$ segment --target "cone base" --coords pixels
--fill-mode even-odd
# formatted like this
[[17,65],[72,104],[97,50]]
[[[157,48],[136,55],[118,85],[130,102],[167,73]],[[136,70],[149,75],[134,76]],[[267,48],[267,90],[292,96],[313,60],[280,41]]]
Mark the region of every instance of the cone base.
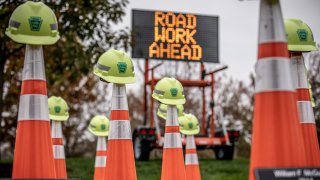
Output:
[[162,180],[186,180],[186,174],[183,156],[183,153],[182,148],[167,148],[163,150],[162,166],[161,179]]
[[14,155],[13,173],[12,176],[13,179],[22,178],[56,178],[55,169],[53,155],[53,150],[51,141],[50,130],[50,126],[49,121],[24,120],[26,121],[19,121],[18,124],[16,134],[16,139]]
[[106,167],[95,167],[94,176],[94,180],[103,180],[106,178],[104,178],[106,174]]
[[201,180],[200,170],[199,165],[186,165],[186,180]]
[[134,158],[132,140],[130,139],[120,139],[118,140],[110,140],[108,141],[107,160],[107,168],[105,176],[107,180],[115,180],[113,179],[122,180],[136,180],[137,178]]
[[318,139],[316,132],[316,129],[315,124],[301,124],[302,131],[306,153],[307,166],[310,167],[320,167],[320,155]]
[[296,94],[293,92],[265,92],[263,93],[259,93],[255,95],[254,117],[253,126],[253,132],[251,153],[250,174],[250,179],[254,179],[253,170],[255,168],[289,167],[302,167],[306,165],[302,134],[298,117],[298,113],[296,103]]
[[64,159],[54,159],[55,165],[56,174],[56,178],[67,179],[66,164]]

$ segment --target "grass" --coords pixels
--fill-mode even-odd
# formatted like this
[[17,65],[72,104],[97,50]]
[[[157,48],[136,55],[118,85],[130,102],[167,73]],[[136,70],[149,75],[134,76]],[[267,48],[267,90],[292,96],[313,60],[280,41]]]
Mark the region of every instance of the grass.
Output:
[[[238,159],[231,161],[219,161],[212,159],[201,159],[200,161],[201,175],[203,180],[244,180],[248,179],[248,170],[249,160],[245,159]],[[67,165],[68,177],[72,178],[81,177],[81,180],[92,180],[94,171],[94,158],[68,158],[67,161]],[[161,159],[154,159],[156,160],[144,161],[146,162],[137,161],[136,165],[138,180],[159,180],[161,172]]]
[[[238,159],[231,161],[219,161],[211,159],[201,159],[200,161],[201,175],[203,180],[244,180],[248,179],[248,167],[249,161],[246,159]],[[89,180],[93,179],[93,175],[94,159],[88,158],[73,158],[67,160],[67,168],[69,177],[81,177],[82,180]],[[155,159],[157,160],[144,161],[146,162],[137,161],[136,165],[138,180],[159,180],[161,172],[161,159]]]

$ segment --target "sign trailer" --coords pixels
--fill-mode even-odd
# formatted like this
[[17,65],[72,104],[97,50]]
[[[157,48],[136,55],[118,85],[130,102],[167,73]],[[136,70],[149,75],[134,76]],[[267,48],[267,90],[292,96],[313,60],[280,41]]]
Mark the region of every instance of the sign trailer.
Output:
[[[234,130],[224,131],[219,129],[215,131],[214,120],[214,103],[211,103],[210,109],[206,109],[206,99],[209,99],[205,94],[205,89],[210,87],[210,102],[213,102],[214,94],[214,74],[227,68],[226,66],[207,73],[203,62],[212,63],[219,63],[218,44],[218,16],[208,16],[185,13],[133,10],[132,13],[132,25],[133,35],[132,58],[145,58],[144,109],[144,126],[140,126],[134,130],[133,137],[135,158],[139,160],[148,160],[151,150],[157,148],[162,149],[163,144],[161,131],[154,110],[154,99],[148,95],[147,87],[150,86],[150,93],[154,90],[155,85],[159,80],[154,77],[154,70],[163,64],[161,63],[149,68],[149,59],[153,59],[159,61],[167,60],[179,62],[181,61],[188,62],[200,62],[200,74],[198,80],[178,79],[184,87],[199,87],[202,91],[202,118],[199,118],[201,122],[201,130],[200,135],[195,137],[195,140],[198,150],[205,149],[213,149],[217,159],[233,159],[234,149],[234,143],[238,140],[239,132]],[[210,80],[204,79],[208,76]],[[183,139],[183,143],[185,146],[185,139]],[[211,112],[211,115],[206,115]]]

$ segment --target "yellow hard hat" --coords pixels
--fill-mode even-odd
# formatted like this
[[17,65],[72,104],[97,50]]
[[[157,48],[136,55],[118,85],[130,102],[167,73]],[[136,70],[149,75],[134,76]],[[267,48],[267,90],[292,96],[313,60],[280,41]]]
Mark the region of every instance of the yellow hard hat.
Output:
[[153,98],[164,104],[172,105],[185,104],[185,97],[183,93],[183,87],[181,83],[177,80],[175,78],[171,78],[165,77],[166,78],[162,78],[155,86],[155,88],[152,95]]
[[109,119],[105,116],[102,115],[98,115],[91,119],[88,129],[91,133],[97,136],[108,136],[109,130]]
[[[157,115],[163,119],[166,120],[167,112],[167,105],[165,104],[160,104],[159,109],[158,107]],[[178,117],[180,117],[184,115],[184,109],[183,105],[176,105],[178,113]]]
[[95,67],[94,68],[94,74],[101,78],[102,79],[108,82],[122,84],[126,84],[135,83],[136,79],[135,80],[135,75],[134,68],[132,60],[129,55],[122,51],[111,49],[101,55]]
[[197,118],[192,114],[185,114],[185,115],[178,118],[179,122],[180,130],[181,133],[187,135],[194,135],[199,133],[200,131],[199,123]]
[[53,44],[60,39],[58,28],[58,23],[55,15],[53,11],[47,6],[41,2],[37,2],[27,1],[21,5],[16,8],[12,14],[9,22],[9,26],[6,30],[5,34],[10,37],[14,41],[20,43],[38,45],[48,45]]
[[56,121],[66,121],[69,117],[69,112],[68,114],[69,109],[68,106],[66,102],[63,98],[54,96],[52,96],[48,99],[49,115],[50,119]]
[[285,27],[287,35],[288,41],[288,50],[291,51],[307,52],[312,51],[316,51],[317,49],[316,44],[314,40],[313,34],[311,29],[307,24],[302,21],[298,19],[286,19],[285,22]]

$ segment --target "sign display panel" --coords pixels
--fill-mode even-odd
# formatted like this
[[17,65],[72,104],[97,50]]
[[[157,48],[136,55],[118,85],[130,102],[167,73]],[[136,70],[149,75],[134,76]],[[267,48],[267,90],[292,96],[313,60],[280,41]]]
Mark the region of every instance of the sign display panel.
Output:
[[133,38],[132,57],[135,58],[140,58],[164,60],[189,61],[196,62],[204,62],[219,63],[218,44],[219,46],[218,37],[218,16],[206,16],[171,12],[157,11],[152,11],[132,10],[132,22]]

